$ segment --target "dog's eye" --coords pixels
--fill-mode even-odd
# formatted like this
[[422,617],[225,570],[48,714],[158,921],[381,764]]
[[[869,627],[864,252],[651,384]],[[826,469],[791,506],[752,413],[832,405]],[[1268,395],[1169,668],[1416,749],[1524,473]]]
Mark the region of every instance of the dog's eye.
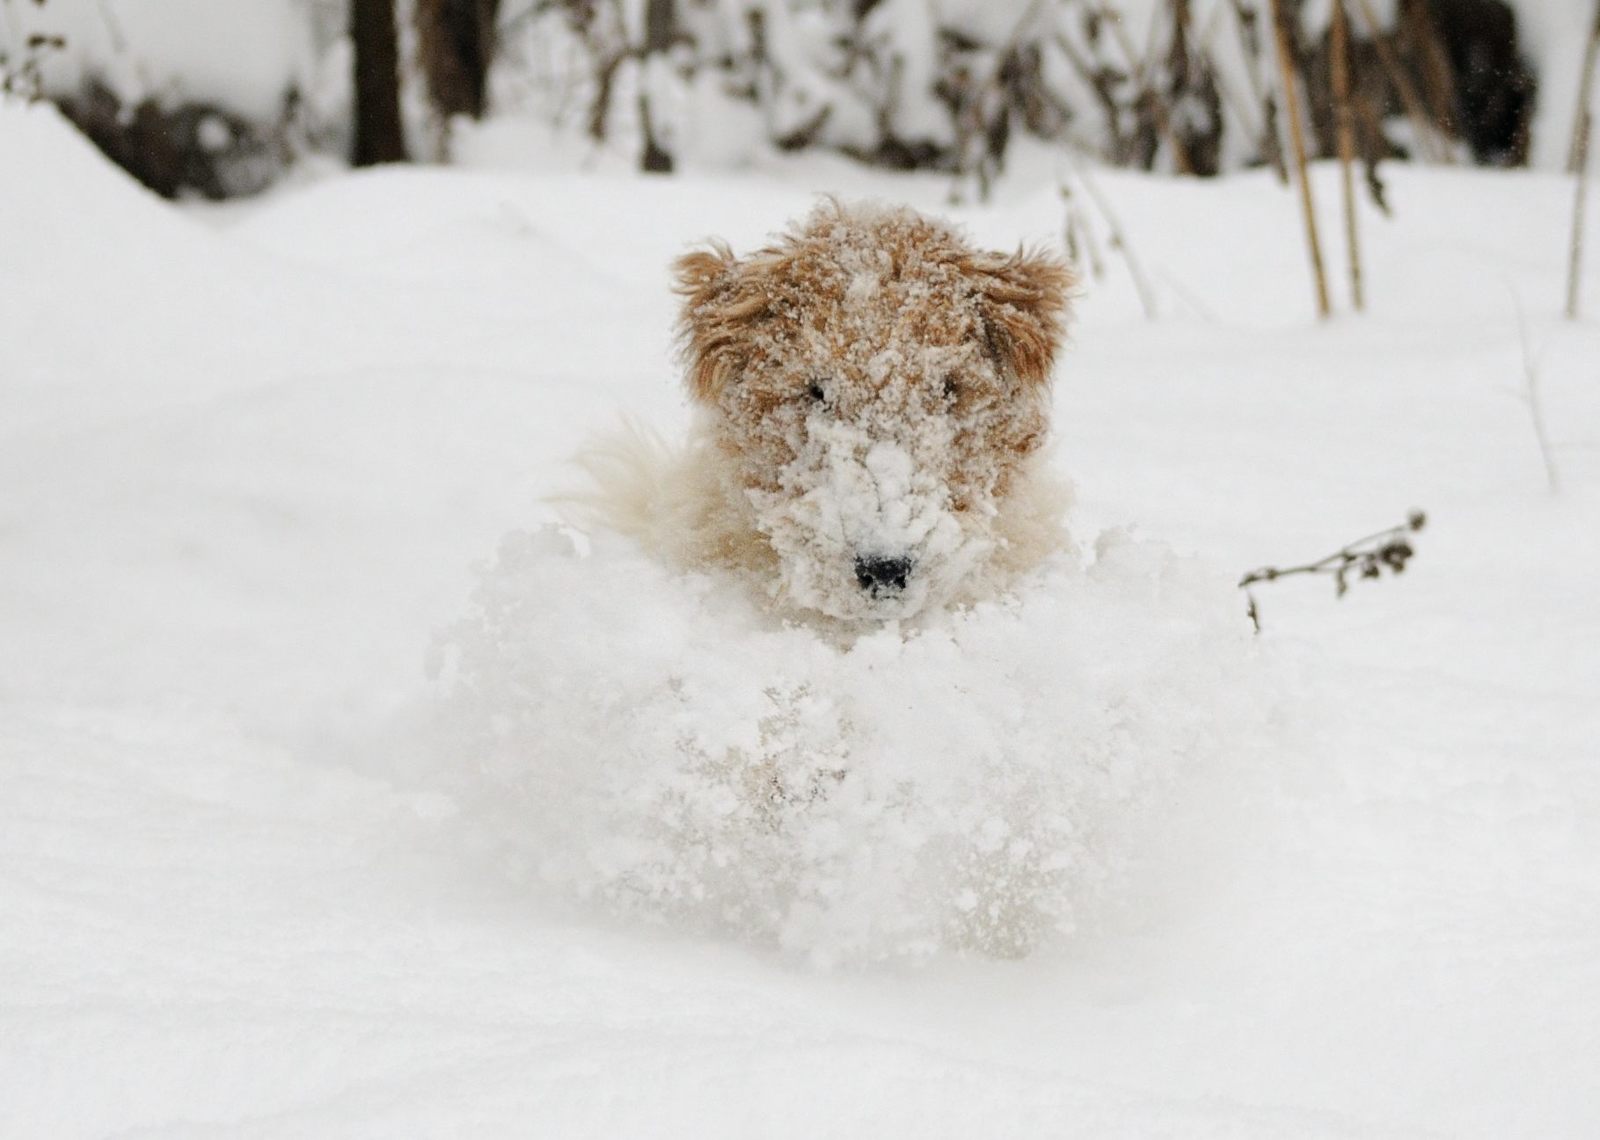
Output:
[[827,398],[826,390],[822,382],[814,380],[808,386],[806,390],[806,395],[812,402],[820,404],[825,403]]
[[954,375],[947,375],[942,378],[941,387],[942,395],[946,401],[953,403],[958,400],[961,394],[961,387]]

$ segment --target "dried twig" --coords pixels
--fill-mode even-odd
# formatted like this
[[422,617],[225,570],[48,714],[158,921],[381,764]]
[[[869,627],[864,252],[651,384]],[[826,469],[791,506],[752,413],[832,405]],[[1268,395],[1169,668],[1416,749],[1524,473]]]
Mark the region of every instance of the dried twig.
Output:
[[1576,174],[1583,168],[1589,128],[1588,121],[1591,114],[1593,89],[1597,60],[1600,56],[1600,0],[1597,0],[1594,21],[1584,49],[1584,60],[1580,78],[1577,110],[1568,161],[1568,172]]
[[1584,117],[1584,133],[1579,153],[1580,166],[1575,181],[1575,195],[1569,243],[1569,262],[1566,315],[1569,320],[1579,320],[1585,221],[1589,185],[1589,135],[1592,128],[1592,116],[1586,111]]
[[1593,114],[1591,105],[1593,80],[1600,47],[1600,0],[1597,0],[1595,21],[1585,51],[1585,71],[1581,84],[1581,93],[1573,139],[1571,161],[1576,180],[1573,214],[1569,244],[1569,265],[1566,311],[1567,319],[1575,321],[1579,318],[1585,222],[1588,193]]
[[1319,560],[1285,568],[1265,567],[1245,575],[1238,584],[1248,597],[1248,612],[1257,633],[1261,630],[1259,607],[1250,586],[1296,575],[1328,575],[1335,579],[1337,597],[1343,597],[1348,590],[1351,579],[1378,579],[1386,569],[1395,575],[1403,572],[1415,550],[1408,535],[1423,530],[1427,517],[1422,510],[1412,510],[1404,523],[1362,538]]
[[1058,188],[1065,210],[1063,239],[1068,260],[1075,267],[1087,265],[1092,279],[1098,281],[1104,278],[1106,270],[1105,262],[1089,219],[1074,194],[1068,181],[1063,180]]
[[1535,351],[1528,321],[1519,296],[1513,293],[1517,316],[1523,366],[1524,390],[1518,394],[1527,406],[1546,475],[1551,495],[1560,494],[1560,479],[1544,418],[1540,384],[1542,353]]
[[1121,253],[1127,265],[1146,317],[1154,321],[1159,315],[1153,290],[1137,256],[1127,239],[1119,221],[1108,200],[1091,175],[1087,164],[1080,158],[1075,161],[1075,171],[1093,203],[1106,222],[1110,235],[1110,247]]
[[1354,155],[1354,123],[1350,95],[1350,50],[1347,15],[1343,0],[1334,0],[1331,41],[1333,94],[1342,182],[1343,207],[1353,306],[1359,312],[1364,310],[1364,289],[1353,173]]
[[0,50],[0,95],[16,96],[26,102],[35,102],[43,98],[43,67],[50,53],[65,50],[66,42],[62,36],[33,33],[24,38],[20,60],[14,61],[11,55]]
[[1309,181],[1306,145],[1299,104],[1298,81],[1294,60],[1294,48],[1288,16],[1282,0],[1272,0],[1272,9],[1287,118],[1296,170],[1301,190],[1301,201],[1309,255],[1312,264],[1318,313],[1321,318],[1328,317],[1331,310],[1325,269],[1317,226],[1312,188]]

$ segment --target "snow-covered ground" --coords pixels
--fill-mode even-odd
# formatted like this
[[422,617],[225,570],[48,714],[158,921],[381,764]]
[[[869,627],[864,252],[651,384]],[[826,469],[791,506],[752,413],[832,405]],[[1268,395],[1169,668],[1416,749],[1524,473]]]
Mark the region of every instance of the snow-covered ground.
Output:
[[[746,248],[829,190],[941,208],[943,183],[865,174],[822,159],[717,180],[399,170],[343,176],[225,211],[175,209],[131,186],[45,109],[0,108],[0,646],[0,1136],[366,1135],[717,1136],[1594,1136],[1600,1126],[1600,459],[1600,327],[1558,322],[1569,186],[1546,175],[1392,170],[1393,222],[1368,217],[1371,314],[1314,325],[1292,197],[1263,176],[1206,184],[1100,175],[1159,291],[1164,319],[1146,322],[1120,263],[1085,291],[1074,345],[1058,371],[1056,463],[1077,483],[1079,540],[1122,527],[1181,553],[1178,591],[1083,590],[1124,624],[1060,616],[1059,669],[1100,696],[1121,684],[1131,740],[1171,744],[1167,723],[1215,723],[1168,832],[1145,836],[1125,907],[1016,961],[953,953],[840,968],[698,927],[629,920],[535,887],[508,856],[508,813],[473,757],[439,747],[426,660],[504,534],[549,522],[571,451],[626,412],[673,435],[686,421],[670,358],[669,258],[710,233]],[[1263,637],[1239,639],[1215,613],[1241,570],[1315,557],[1418,506],[1430,513],[1412,569],[1335,601],[1325,580],[1262,587]],[[988,207],[956,212],[977,239],[1003,247],[1060,233],[1061,205],[1040,158]],[[1562,486],[1551,494],[1526,401],[1525,361],[1533,362]],[[1047,676],[1027,690],[1031,724],[1072,725],[1047,699]],[[1167,661],[1117,655],[1189,628]],[[937,684],[960,669],[929,654],[909,661]],[[628,599],[602,610],[626,632]],[[1100,658],[1137,671],[1102,677]]]

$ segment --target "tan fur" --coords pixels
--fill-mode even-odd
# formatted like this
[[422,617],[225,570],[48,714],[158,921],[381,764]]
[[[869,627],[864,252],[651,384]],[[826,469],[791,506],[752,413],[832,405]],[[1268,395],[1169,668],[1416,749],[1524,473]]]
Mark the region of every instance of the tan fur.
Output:
[[[679,453],[640,433],[589,450],[583,461],[598,489],[589,504],[598,519],[681,568],[721,567],[751,573],[781,610],[818,612],[850,622],[910,616],[927,605],[972,601],[990,594],[1067,543],[1060,521],[1066,497],[1038,459],[1048,428],[1048,387],[1073,277],[1061,261],[1041,252],[991,253],[974,250],[954,229],[909,210],[828,202],[772,244],[741,259],[720,242],[685,255],[674,267],[684,304],[680,326],[688,392],[700,412],[688,446]],[[863,558],[892,556],[912,566],[905,589],[868,590],[858,579]]]

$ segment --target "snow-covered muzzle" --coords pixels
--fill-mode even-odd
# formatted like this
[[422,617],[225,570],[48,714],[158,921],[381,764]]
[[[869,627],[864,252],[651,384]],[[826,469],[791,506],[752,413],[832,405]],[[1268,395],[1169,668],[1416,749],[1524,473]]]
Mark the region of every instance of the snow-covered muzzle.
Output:
[[[888,399],[891,389],[850,419],[841,419],[822,397],[803,410],[795,455],[778,469],[776,490],[756,487],[747,491],[758,527],[780,558],[775,592],[789,604],[846,620],[903,618],[948,599],[994,546],[987,524],[993,513],[992,488],[951,486],[959,432],[952,416],[937,413],[909,416]],[[963,496],[961,511],[954,504],[958,489]],[[791,417],[779,414],[774,427]]]
[[957,597],[1002,541],[997,523],[1047,429],[1048,376],[1061,329],[1069,273],[1056,259],[1044,254],[975,252],[953,229],[908,210],[827,203],[778,244],[739,260],[722,247],[686,256],[677,267],[686,302],[682,327],[691,393],[709,416],[708,430],[726,463],[729,497],[749,504],[750,523],[776,555],[777,578],[767,585],[781,605],[850,621],[903,619]]

